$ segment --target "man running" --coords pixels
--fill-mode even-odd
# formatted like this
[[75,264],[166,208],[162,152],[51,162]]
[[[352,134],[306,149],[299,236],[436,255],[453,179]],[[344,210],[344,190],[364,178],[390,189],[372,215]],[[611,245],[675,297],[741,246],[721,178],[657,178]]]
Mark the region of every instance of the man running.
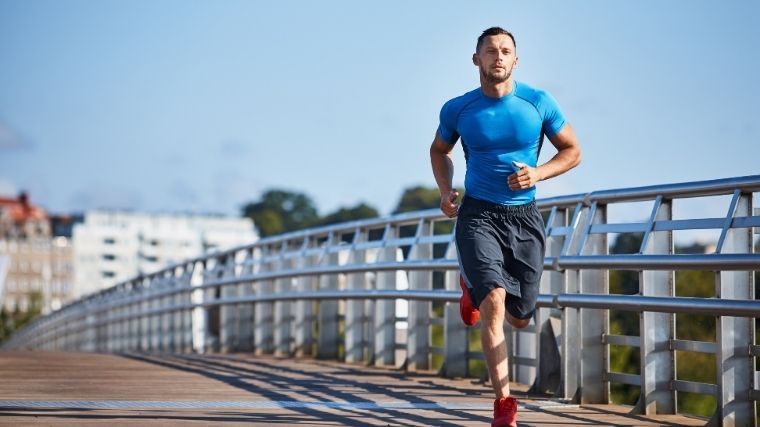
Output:
[[[509,31],[493,26],[479,36],[472,60],[479,70],[480,87],[445,103],[440,112],[440,123],[430,150],[432,169],[441,194],[440,208],[449,217],[458,217],[455,233],[461,273],[460,283],[463,293],[459,304],[464,324],[473,325],[482,317],[481,339],[487,366],[496,396],[492,426],[516,426],[517,401],[510,396],[507,354],[503,325],[505,319],[515,328],[525,328],[534,314],[545,252],[544,223],[534,201],[536,183],[559,175],[578,165],[580,161],[580,149],[573,129],[566,121],[554,98],[546,92],[513,79],[512,72],[518,62],[514,37]],[[457,203],[458,193],[452,186],[453,172],[451,152],[460,138],[466,159],[465,195],[460,207]],[[558,151],[547,163],[537,166],[544,134]]]

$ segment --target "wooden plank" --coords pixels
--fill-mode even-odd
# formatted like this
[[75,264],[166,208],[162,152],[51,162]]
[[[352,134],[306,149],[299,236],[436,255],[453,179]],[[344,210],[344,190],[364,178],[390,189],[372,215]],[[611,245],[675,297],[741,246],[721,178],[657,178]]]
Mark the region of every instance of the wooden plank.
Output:
[[[47,426],[110,426],[207,425],[222,423],[226,426],[305,425],[328,425],[481,426],[490,423],[492,400],[491,386],[472,379],[444,379],[433,372],[409,373],[393,369],[376,368],[309,359],[286,359],[246,354],[221,355],[165,354],[133,354],[113,355],[86,353],[43,352],[0,352],[0,400],[7,405],[0,408],[0,426],[34,425]],[[527,386],[514,384],[513,393],[520,401],[519,422],[534,425],[562,424],[660,426],[663,422],[680,425],[703,425],[705,421],[678,416],[642,417],[629,415],[630,408],[614,405],[562,405],[551,400],[526,395]],[[112,409],[65,407],[76,402],[107,406]],[[8,407],[8,401],[22,401],[28,407]],[[57,401],[61,408],[43,407]],[[35,401],[42,407],[31,407]]]

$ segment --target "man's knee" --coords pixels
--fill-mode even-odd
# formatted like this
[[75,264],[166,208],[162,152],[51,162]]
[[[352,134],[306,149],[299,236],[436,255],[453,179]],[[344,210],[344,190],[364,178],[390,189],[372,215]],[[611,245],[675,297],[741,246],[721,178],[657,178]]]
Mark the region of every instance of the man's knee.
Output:
[[520,329],[524,328],[528,326],[530,322],[530,318],[524,319],[519,319],[513,316],[507,312],[505,317],[508,322],[511,326],[515,328]]

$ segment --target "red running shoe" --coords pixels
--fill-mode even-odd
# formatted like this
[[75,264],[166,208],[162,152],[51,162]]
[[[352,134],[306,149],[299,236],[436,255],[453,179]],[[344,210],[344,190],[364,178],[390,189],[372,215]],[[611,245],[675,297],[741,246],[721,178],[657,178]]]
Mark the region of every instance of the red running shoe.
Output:
[[494,401],[494,419],[492,423],[492,427],[517,427],[516,419],[517,417],[517,402],[515,398],[511,397],[502,397]]
[[461,318],[466,325],[471,326],[475,325],[478,322],[480,314],[479,309],[473,307],[469,292],[462,275],[460,273],[460,286],[462,290],[462,295],[460,298],[460,314]]

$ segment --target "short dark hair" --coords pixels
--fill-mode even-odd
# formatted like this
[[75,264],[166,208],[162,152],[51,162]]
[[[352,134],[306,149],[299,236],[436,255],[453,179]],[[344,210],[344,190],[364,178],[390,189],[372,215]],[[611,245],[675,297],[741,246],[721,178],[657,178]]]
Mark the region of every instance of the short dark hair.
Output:
[[514,36],[508,31],[500,27],[491,27],[485,30],[484,30],[482,34],[477,38],[476,52],[478,52],[480,48],[485,37],[499,35],[503,34],[509,36],[512,40],[516,49],[516,42]]

